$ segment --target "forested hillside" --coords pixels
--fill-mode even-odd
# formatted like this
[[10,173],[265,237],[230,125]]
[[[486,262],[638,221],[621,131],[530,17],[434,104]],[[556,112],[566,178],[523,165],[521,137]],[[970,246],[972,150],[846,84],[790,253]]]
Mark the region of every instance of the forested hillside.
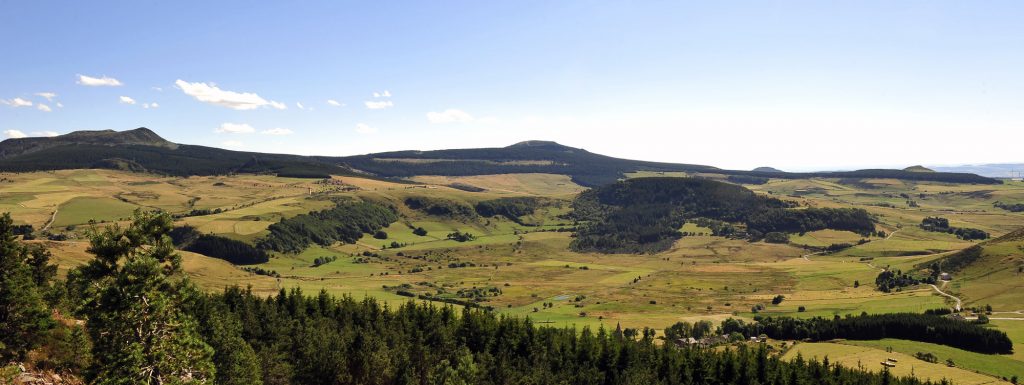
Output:
[[353,156],[305,156],[234,151],[202,146],[177,144],[165,140],[149,129],[139,128],[126,131],[80,131],[50,138],[28,138],[10,139],[0,142],[0,170],[17,172],[66,169],[99,168],[142,171],[181,176],[194,175],[220,175],[232,173],[272,173],[282,176],[305,177],[323,177],[329,175],[351,175],[357,170],[363,174],[389,178],[402,178],[420,175],[443,175],[452,176],[521,173],[547,173],[569,175],[578,184],[591,187],[612,183],[628,173],[637,171],[711,173],[734,176],[739,183],[764,183],[768,178],[801,179],[816,177],[839,178],[886,178],[957,183],[995,184],[1001,181],[972,174],[954,173],[924,173],[899,170],[863,170],[843,172],[794,173],[768,171],[726,170],[704,165],[664,163],[614,158],[546,141],[528,141],[501,148],[460,149],[427,151],[402,151]]
[[700,178],[671,178],[659,177],[632,179],[597,188],[580,194],[574,203],[577,219],[583,222],[571,246],[576,250],[621,253],[655,252],[667,249],[674,241],[682,236],[678,229],[688,220],[697,220],[725,222],[722,226],[716,226],[715,235],[729,235],[735,232],[732,223],[745,225],[749,233],[765,234],[771,232],[801,232],[825,229],[847,230],[866,234],[874,231],[874,224],[867,212],[861,209],[841,209],[793,208],[792,204],[778,199],[758,195],[741,186]]
[[337,165],[319,161],[304,156],[233,151],[210,147],[190,145],[180,145],[168,142],[146,128],[119,132],[108,131],[92,132],[88,135],[77,132],[52,138],[34,138],[8,139],[0,143],[0,170],[18,172],[47,170],[101,168],[140,171],[179,176],[200,175],[223,175],[233,173],[269,173],[281,176],[306,177],[325,177],[329,175],[350,175],[351,171]]

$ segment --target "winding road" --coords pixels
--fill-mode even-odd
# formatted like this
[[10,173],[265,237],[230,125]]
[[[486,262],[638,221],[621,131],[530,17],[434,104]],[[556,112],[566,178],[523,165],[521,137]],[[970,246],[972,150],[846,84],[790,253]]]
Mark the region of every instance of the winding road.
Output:
[[929,284],[937,293],[941,295],[952,299],[956,301],[955,311],[959,313],[962,309],[962,303],[961,299],[957,297],[942,291],[940,288],[933,284]]
[[44,226],[41,230],[44,231],[48,229],[54,222],[58,213],[58,208],[55,208],[55,209],[52,214],[50,219]]

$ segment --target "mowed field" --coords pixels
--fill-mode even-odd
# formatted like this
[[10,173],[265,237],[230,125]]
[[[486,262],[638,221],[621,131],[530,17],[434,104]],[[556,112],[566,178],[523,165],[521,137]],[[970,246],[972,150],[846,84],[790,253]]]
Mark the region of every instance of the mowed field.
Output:
[[[83,239],[88,227],[126,220],[135,208],[185,214],[197,209],[220,212],[180,218],[176,224],[196,226],[199,230],[252,243],[267,234],[267,227],[283,218],[332,207],[332,199],[344,197],[374,201],[396,207],[402,218],[384,230],[389,238],[382,240],[366,235],[356,243],[312,247],[299,254],[274,254],[270,262],[255,267],[278,272],[280,279],[252,274],[221,260],[184,252],[186,270],[197,284],[214,292],[230,285],[251,286],[255,292],[270,295],[282,289],[299,288],[308,294],[324,290],[337,295],[370,296],[392,304],[412,300],[397,291],[461,300],[477,298],[500,313],[531,318],[536,322],[558,326],[649,327],[661,329],[678,321],[735,317],[752,318],[755,305],[765,306],[758,314],[806,317],[868,313],[917,312],[951,305],[927,285],[886,294],[875,290],[874,279],[884,266],[906,270],[974,244],[949,234],[926,232],[916,226],[927,216],[946,216],[954,226],[982,228],[997,237],[1024,225],[1024,215],[992,207],[993,202],[1024,203],[1024,185],[1015,183],[993,186],[925,184],[896,181],[776,180],[747,188],[812,207],[863,207],[876,217],[886,236],[863,237],[854,233],[828,230],[791,235],[791,244],[771,244],[709,236],[710,230],[686,223],[681,231],[697,234],[680,239],[667,251],[652,255],[613,255],[570,252],[571,231],[554,231],[572,227],[570,200],[583,189],[565,176],[538,174],[414,178],[413,184],[338,176],[329,181],[250,175],[178,178],[103,170],[76,170],[5,175],[0,185],[0,211],[10,211],[16,222],[70,235],[68,242],[40,241],[52,249],[64,271],[89,259]],[[1024,310],[1021,275],[1006,267],[1019,262],[1021,244],[993,249],[1007,262],[982,266],[949,283],[948,290],[963,297],[966,306],[993,305],[998,313]],[[403,204],[408,197],[438,199],[470,207],[483,200],[517,196],[542,198],[543,206],[517,223],[504,218],[452,218],[427,215]],[[789,354],[802,353],[805,357],[839,348],[829,358],[856,366],[856,359],[876,365],[886,346],[823,344],[800,344]],[[937,378],[957,375],[958,383],[986,383],[994,378],[953,368],[914,365],[916,371],[926,370]],[[1018,344],[1024,344],[1024,321],[996,321],[992,325],[1006,330]],[[864,238],[867,242],[831,255],[818,254],[815,249],[838,243],[856,243]],[[466,243],[449,240],[445,235],[454,231],[469,232],[477,238]],[[317,257],[336,257],[336,261],[313,267]],[[427,230],[425,237],[411,233],[417,226]],[[783,303],[771,305],[773,296],[785,295]],[[1024,362],[1020,353],[1004,359]],[[896,354],[916,348],[898,346]],[[838,352],[849,352],[849,359],[841,359]],[[468,185],[483,191],[466,191]]]

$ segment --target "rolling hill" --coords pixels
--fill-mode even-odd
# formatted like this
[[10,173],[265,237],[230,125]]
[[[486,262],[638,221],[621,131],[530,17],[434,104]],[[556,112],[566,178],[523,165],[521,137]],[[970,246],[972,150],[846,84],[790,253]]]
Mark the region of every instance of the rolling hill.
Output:
[[172,175],[220,175],[234,173],[270,173],[282,176],[311,177],[358,174],[389,178],[403,178],[420,175],[461,176],[495,174],[540,173],[569,175],[578,184],[590,187],[611,183],[623,177],[624,173],[638,171],[706,173],[788,179],[802,179],[816,177],[843,178],[884,178],[955,183],[998,184],[999,180],[966,173],[926,173],[881,169],[833,172],[791,173],[767,170],[761,171],[727,170],[705,165],[664,163],[616,158],[598,154],[548,141],[527,141],[499,148],[457,149],[426,151],[401,151],[342,157],[289,155],[234,151],[210,147],[171,143],[145,127],[126,131],[79,131],[51,138],[32,138],[10,139],[0,142],[0,171],[33,171],[66,169],[99,168],[144,171]]

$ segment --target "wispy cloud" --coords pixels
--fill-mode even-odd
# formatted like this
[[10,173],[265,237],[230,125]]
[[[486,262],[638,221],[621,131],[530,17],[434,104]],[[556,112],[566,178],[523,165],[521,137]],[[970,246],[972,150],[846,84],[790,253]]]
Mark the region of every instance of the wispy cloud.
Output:
[[392,94],[387,90],[385,90],[381,92],[373,92],[372,94],[374,98],[388,98],[392,96]]
[[53,137],[60,135],[56,132],[52,131],[39,131],[37,132],[32,132],[33,137],[34,136]]
[[141,106],[145,109],[155,109],[160,107],[158,103],[154,102],[152,103],[145,103]]
[[15,130],[11,129],[13,130],[8,130],[4,131],[5,136],[8,138],[24,138],[28,136],[23,132],[19,130]]
[[252,133],[256,131],[251,125],[243,123],[223,123],[213,131],[217,133],[244,134]]
[[372,127],[368,125],[363,123],[358,123],[355,128],[355,131],[360,134],[374,134],[378,132],[378,130],[376,127]]
[[221,106],[237,110],[252,110],[264,107],[271,107],[282,110],[288,108],[283,103],[266,100],[255,93],[227,91],[221,89],[214,84],[209,84],[200,82],[192,83],[179,79],[175,83],[178,88],[188,95],[202,102]]
[[393,107],[393,102],[389,100],[383,101],[366,101],[365,104],[366,108],[375,110],[380,109],[385,109]]
[[296,102],[296,107],[300,109],[301,110],[305,110],[312,111],[313,109],[313,107],[307,107],[300,102]]
[[262,134],[267,135],[279,136],[290,135],[294,133],[291,129],[283,128],[273,128],[267,130],[261,131]]
[[56,93],[50,92],[41,92],[34,94],[37,96],[44,98],[48,101],[52,101],[57,95]]
[[50,112],[53,110],[49,106],[45,104],[40,103],[37,105],[37,109],[44,112]]
[[119,98],[119,102],[123,104],[127,104],[132,105],[136,104],[136,102],[133,98],[126,96],[120,96]]
[[19,107],[29,107],[33,106],[33,102],[23,99],[19,97],[15,97],[17,98],[6,100],[0,100],[0,104],[9,105],[16,108]]
[[123,84],[117,79],[105,76],[97,78],[84,75],[78,75],[78,79],[77,83],[84,86],[122,86]]
[[330,99],[326,101],[327,104],[336,107],[343,107],[346,105],[342,103],[341,103],[336,100],[332,99]]

